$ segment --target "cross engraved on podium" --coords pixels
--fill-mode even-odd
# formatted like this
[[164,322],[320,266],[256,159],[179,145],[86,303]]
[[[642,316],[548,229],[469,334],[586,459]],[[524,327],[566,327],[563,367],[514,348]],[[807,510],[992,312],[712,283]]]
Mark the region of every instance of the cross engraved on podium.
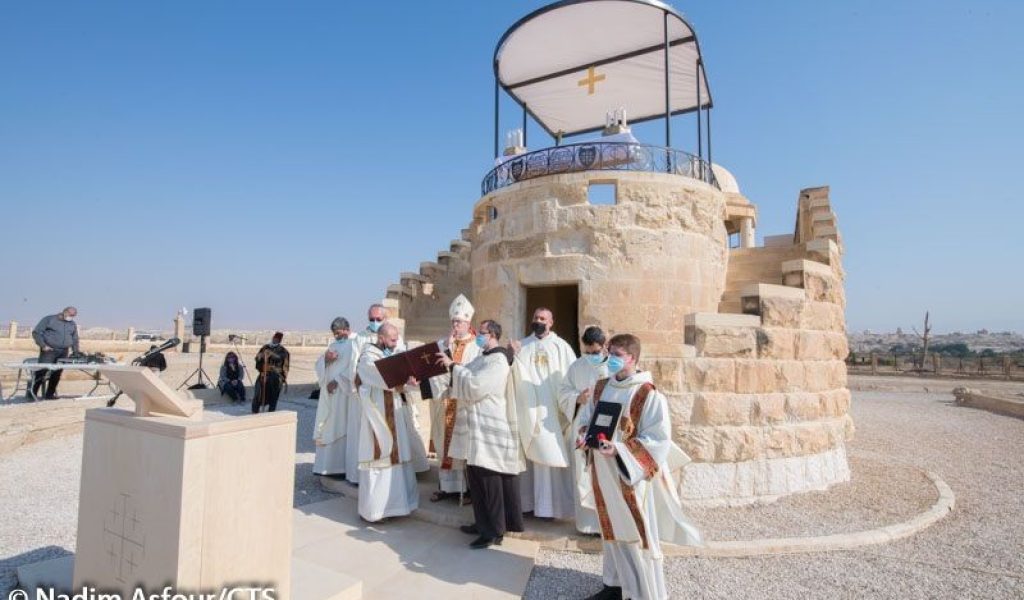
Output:
[[111,566],[115,572],[115,578],[122,583],[126,583],[139,565],[136,559],[145,557],[145,535],[141,533],[140,522],[136,506],[132,503],[130,494],[122,493],[111,509],[109,522],[104,523],[103,531],[110,544],[107,554],[111,562]]
[[596,75],[595,71],[595,67],[592,66],[588,68],[587,76],[578,81],[578,86],[581,87],[586,86],[588,89],[588,95],[593,95],[595,92],[595,83],[603,81],[607,78],[604,74]]

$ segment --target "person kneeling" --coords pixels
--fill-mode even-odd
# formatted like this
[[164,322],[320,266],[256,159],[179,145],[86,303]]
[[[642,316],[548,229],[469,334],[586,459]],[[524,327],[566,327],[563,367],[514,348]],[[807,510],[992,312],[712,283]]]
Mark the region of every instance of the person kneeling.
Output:
[[623,598],[658,600],[669,598],[664,581],[663,557],[660,547],[662,541],[683,545],[702,545],[701,534],[683,513],[672,473],[691,461],[672,440],[667,400],[654,386],[650,372],[637,371],[641,349],[640,340],[631,334],[619,334],[608,342],[608,378],[599,380],[595,385],[593,401],[581,407],[580,423],[589,423],[599,402],[621,404],[621,413],[610,440],[599,436],[596,449],[587,446],[587,426],[578,429],[577,451],[583,453],[586,467],[580,480],[582,503],[597,510],[603,543],[603,589],[588,600],[612,600]]
[[480,325],[480,332],[476,337],[476,345],[484,351],[466,365],[457,364],[443,352],[438,354],[438,362],[451,370],[453,397],[458,397],[464,408],[457,415],[449,452],[452,458],[467,463],[466,471],[473,497],[472,501],[475,525],[461,527],[465,533],[480,536],[469,545],[474,549],[500,544],[506,531],[523,531],[523,526],[518,473],[525,471],[525,461],[519,447],[515,407],[505,394],[513,357],[510,350],[498,345],[502,330],[500,324],[486,319]]

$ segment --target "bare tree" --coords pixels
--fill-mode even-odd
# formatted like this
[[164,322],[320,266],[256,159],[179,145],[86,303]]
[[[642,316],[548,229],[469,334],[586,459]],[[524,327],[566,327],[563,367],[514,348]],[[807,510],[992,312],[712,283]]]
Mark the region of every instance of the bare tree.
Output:
[[922,334],[915,329],[914,330],[917,335],[922,338],[922,353],[918,366],[920,370],[924,370],[925,366],[927,363],[929,343],[929,339],[931,328],[929,321],[929,313],[927,310],[926,313],[924,323],[924,333]]

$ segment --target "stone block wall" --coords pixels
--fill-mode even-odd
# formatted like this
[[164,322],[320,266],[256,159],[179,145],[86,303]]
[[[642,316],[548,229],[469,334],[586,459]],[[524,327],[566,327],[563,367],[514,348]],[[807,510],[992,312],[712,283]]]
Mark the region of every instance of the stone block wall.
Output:
[[[771,247],[728,250],[726,234],[726,195],[702,182],[672,175],[630,172],[596,172],[555,175],[533,179],[492,192],[477,202],[469,228],[434,262],[421,263],[419,273],[404,273],[388,290],[385,303],[406,326],[406,339],[425,341],[441,336],[448,327],[447,306],[457,293],[466,293],[476,306],[478,318],[497,318],[509,332],[525,328],[525,286],[576,284],[579,291],[579,328],[596,323],[612,333],[632,332],[643,340],[642,368],[653,371],[658,388],[668,395],[674,438],[693,460],[681,485],[681,494],[691,502],[706,504],[744,504],[826,487],[850,478],[844,443],[854,434],[844,360],[847,354],[841,240],[826,188],[802,190],[797,203],[797,223],[792,236],[774,236]],[[586,196],[590,182],[615,183],[618,201],[613,205],[591,205]]]
[[[564,174],[528,180],[494,192],[481,199],[474,210],[473,248],[471,258],[473,299],[479,314],[494,315],[512,332],[526,329],[525,287],[576,284],[579,291],[579,328],[598,323],[610,330],[635,332],[658,356],[681,356],[686,313],[717,310],[725,284],[726,264],[725,201],[723,193],[700,181],[673,175],[624,171]],[[587,202],[590,182],[615,183],[618,197],[615,205],[594,205]]]

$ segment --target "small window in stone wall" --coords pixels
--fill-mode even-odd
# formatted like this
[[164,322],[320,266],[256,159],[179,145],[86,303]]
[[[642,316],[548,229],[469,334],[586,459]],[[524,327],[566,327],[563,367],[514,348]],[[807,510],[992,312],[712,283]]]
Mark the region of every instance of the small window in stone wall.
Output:
[[487,207],[487,216],[488,222],[492,222],[498,219],[498,212],[495,206],[492,205]]
[[617,202],[617,185],[613,182],[596,182],[589,182],[588,189],[588,202],[592,205],[615,205]]
[[740,234],[737,232],[729,234],[728,238],[729,242],[729,248],[731,249],[740,248]]

